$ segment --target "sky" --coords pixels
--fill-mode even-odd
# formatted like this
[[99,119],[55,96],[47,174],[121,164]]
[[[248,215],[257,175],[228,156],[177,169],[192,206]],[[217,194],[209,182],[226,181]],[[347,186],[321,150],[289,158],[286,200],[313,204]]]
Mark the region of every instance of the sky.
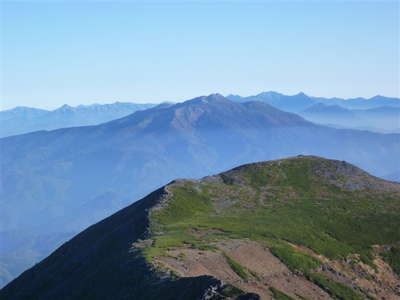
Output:
[[287,94],[295,94],[301,91],[313,96],[338,97],[370,97],[380,95],[399,97],[399,46],[399,1],[234,1],[88,1],[0,1],[1,18],[0,63],[0,109],[24,106],[52,109],[65,104],[73,105],[121,101],[140,102],[180,101],[212,93],[250,95],[271,90]]

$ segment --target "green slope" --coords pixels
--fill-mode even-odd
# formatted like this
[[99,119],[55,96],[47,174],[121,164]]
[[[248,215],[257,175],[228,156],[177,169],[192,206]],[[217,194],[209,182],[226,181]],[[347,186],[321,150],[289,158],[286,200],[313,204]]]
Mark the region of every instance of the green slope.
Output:
[[[222,233],[207,237],[212,239],[225,238],[248,238],[273,244],[281,240],[289,241],[309,248],[331,259],[343,258],[354,253],[360,254],[363,261],[370,263],[370,254],[371,246],[377,244],[381,245],[392,244],[400,241],[400,208],[399,187],[395,185],[385,185],[379,180],[346,163],[326,160],[314,157],[297,158],[250,165],[201,181],[178,181],[168,187],[172,194],[167,206],[151,213],[151,227],[155,242],[146,252],[150,257],[169,247],[176,247],[188,243],[198,244],[207,242],[202,238],[197,239],[188,233],[192,229],[219,229]],[[326,172],[321,177],[320,172]]]

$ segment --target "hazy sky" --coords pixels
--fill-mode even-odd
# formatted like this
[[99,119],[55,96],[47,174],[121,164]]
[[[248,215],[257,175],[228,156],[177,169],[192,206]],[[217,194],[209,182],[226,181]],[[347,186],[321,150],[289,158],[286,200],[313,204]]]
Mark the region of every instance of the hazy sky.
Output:
[[71,105],[120,101],[155,102],[167,100],[176,101],[214,92],[247,95],[270,90],[291,94],[301,91],[314,96],[369,97],[376,95],[399,96],[399,1],[377,1],[224,1],[160,1],[156,2],[116,1],[8,1],[1,1],[1,109],[10,108],[18,105],[51,108],[67,103]]

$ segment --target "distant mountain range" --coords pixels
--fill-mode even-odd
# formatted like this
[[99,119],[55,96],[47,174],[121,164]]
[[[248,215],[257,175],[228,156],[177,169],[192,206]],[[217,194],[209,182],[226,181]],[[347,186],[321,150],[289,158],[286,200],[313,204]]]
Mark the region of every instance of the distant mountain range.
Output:
[[53,110],[46,110],[27,107],[18,107],[8,110],[0,111],[0,137],[3,137],[31,132],[41,130],[49,130],[68,127],[91,125],[95,125],[125,116],[139,110],[147,109],[156,105],[154,104],[143,104],[116,102],[111,104],[103,104],[81,105],[74,107],[68,105],[64,105],[57,109]]
[[384,106],[368,109],[347,109],[337,105],[329,105],[318,103],[299,113],[303,117],[313,122],[335,126],[343,128],[350,128],[390,133],[400,133],[400,107]]
[[[0,300],[38,299],[43,300],[111,300],[135,299],[156,300],[229,300],[293,299],[328,300],[399,299],[400,261],[400,184],[379,179],[344,161],[329,160],[313,156],[298,156],[291,158],[247,164],[222,173],[197,180],[184,179],[176,180],[154,191],[144,198],[86,229],[0,290]],[[202,123],[201,103],[191,103],[188,111],[181,106],[172,110],[186,120]],[[268,108],[237,105],[225,108],[237,113],[250,112],[261,121]],[[279,113],[272,111],[276,115],[268,120],[277,125],[288,125],[290,121],[303,127],[302,121],[288,115],[282,115],[284,123],[276,122]],[[126,127],[137,116],[112,125]],[[187,128],[188,122],[173,125],[180,129]],[[158,113],[165,117],[171,115],[165,111]],[[248,119],[241,125],[254,123]]]
[[311,121],[340,128],[349,128],[387,133],[400,133],[400,99],[380,96],[376,96],[368,99],[364,98],[353,98],[349,99],[333,98],[312,97],[302,93],[291,96],[285,95],[271,91],[258,94],[254,96],[244,97],[233,95],[226,96],[230,100],[242,103],[248,101],[258,101],[265,102],[275,107],[285,111],[296,113]]
[[[312,97],[301,93],[290,96],[271,91],[258,94],[254,96],[244,97],[233,95],[226,96],[230,100],[241,103],[249,101],[258,101],[265,102],[281,110],[298,114],[310,121],[338,128],[349,128],[386,133],[400,133],[400,100],[396,98],[391,98],[380,96],[376,96],[369,99],[361,98],[348,99]],[[103,104],[81,105],[74,107],[66,105],[51,111],[27,107],[18,107],[0,112],[0,137],[3,137],[37,131],[79,126],[96,125],[126,116],[136,111],[154,107],[155,104],[143,104],[116,102],[112,104]]]
[[318,103],[322,103],[328,105],[337,105],[349,109],[369,109],[384,106],[389,106],[400,107],[400,98],[391,98],[378,95],[371,98],[361,98],[363,97],[345,99],[343,98],[333,98],[315,97],[309,96],[301,92],[295,95],[286,95],[272,91],[268,91],[252,96],[243,97],[236,95],[228,95],[227,98],[233,101],[239,102],[256,101],[260,101],[265,102],[284,111],[296,112],[297,113],[302,111]]
[[[236,103],[216,93],[176,104],[165,104],[131,114],[125,117],[95,126],[76,127],[30,133],[0,139],[2,183],[0,190],[0,227],[3,232],[1,236],[6,238],[6,244],[13,245],[12,249],[0,249],[0,265],[4,283],[24,269],[46,255],[64,239],[173,179],[183,177],[195,178],[221,171],[249,162],[292,156],[300,154],[312,154],[349,161],[376,175],[385,175],[399,170],[400,144],[400,134],[382,134],[365,131],[337,129],[314,124],[297,115],[279,110],[266,103],[254,102]],[[34,241],[28,245],[21,244],[19,234],[31,236]],[[39,238],[44,243],[36,243]],[[9,264],[14,266],[12,273]]]

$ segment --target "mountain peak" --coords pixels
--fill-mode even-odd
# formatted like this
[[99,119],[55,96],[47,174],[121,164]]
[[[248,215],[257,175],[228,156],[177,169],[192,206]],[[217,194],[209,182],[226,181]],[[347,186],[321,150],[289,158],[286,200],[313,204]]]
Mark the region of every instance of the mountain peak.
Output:
[[63,105],[54,111],[66,112],[69,111],[73,111],[74,109],[75,108],[67,104],[65,104]]
[[267,91],[265,92],[259,93],[259,94],[250,98],[258,98],[258,97],[262,99],[277,100],[281,99],[284,95],[274,91]]
[[218,93],[214,93],[206,96],[200,96],[180,103],[180,105],[193,104],[209,104],[232,103],[232,101],[231,101],[222,95]]
[[287,158],[268,161],[252,163],[238,167],[228,172],[247,172],[254,169],[260,170],[262,169],[269,170],[276,166],[285,172],[290,172],[290,169],[299,167],[302,168],[309,180],[313,180],[312,178],[325,181],[325,183],[336,185],[345,190],[379,190],[392,191],[390,190],[400,191],[400,185],[387,182],[379,178],[374,177],[356,166],[346,161],[342,160],[327,159],[316,155],[298,155],[296,156]]
[[308,94],[307,96],[304,92],[300,91],[300,92],[293,96],[302,97],[307,97],[308,99]]
[[[165,121],[169,119],[173,128],[181,130],[187,133],[192,132],[206,128],[213,128],[217,130],[225,129],[236,130],[236,128],[259,128],[263,127],[265,129],[277,126],[312,126],[312,124],[298,116],[293,114],[281,111],[263,102],[250,101],[245,103],[237,103],[226,98],[220,94],[217,93],[206,96],[202,96],[176,104],[158,106],[151,110],[133,114],[121,119],[113,121],[113,126],[119,124],[133,128],[139,124],[143,124],[135,130],[147,130],[151,127],[157,131],[159,131],[166,126]],[[163,122],[163,126],[159,125]]]
[[283,95],[279,93],[274,91],[264,91],[266,92],[262,92],[259,94],[257,95],[272,96],[278,96]]
[[371,100],[386,101],[390,100],[393,101],[398,101],[400,104],[400,98],[396,98],[383,96],[378,94],[378,95],[372,97],[366,100]]
[[214,93],[207,96],[202,96],[196,99],[201,99],[199,100],[205,103],[219,102],[223,101],[223,102],[227,101],[227,98],[226,98],[222,95],[218,93]]

